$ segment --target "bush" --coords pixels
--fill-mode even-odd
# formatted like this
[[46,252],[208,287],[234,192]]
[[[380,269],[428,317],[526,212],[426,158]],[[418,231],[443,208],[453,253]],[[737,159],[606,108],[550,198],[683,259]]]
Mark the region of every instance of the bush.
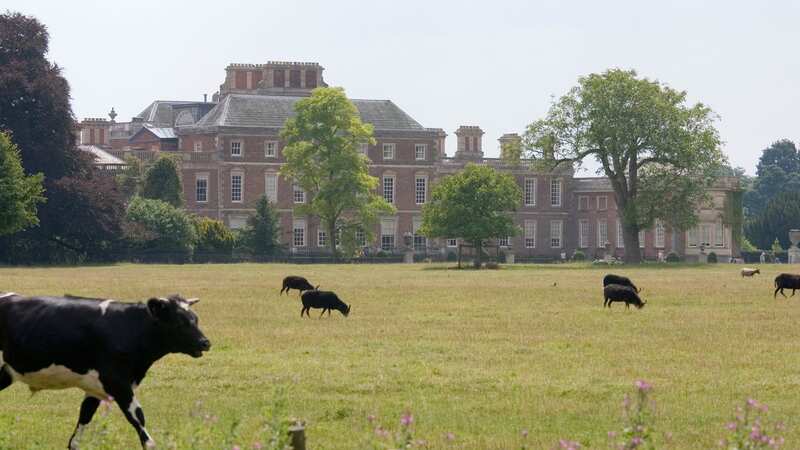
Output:
[[674,252],[669,252],[667,256],[666,257],[666,262],[671,263],[676,263],[681,261],[681,259],[679,255]]
[[707,257],[707,262],[710,263],[716,263],[718,262],[718,258],[715,252],[714,253],[713,251],[709,253]]
[[257,258],[264,258],[274,256],[280,253],[281,249],[278,240],[279,230],[279,219],[274,206],[270,204],[266,196],[261,196],[256,203],[256,213],[248,218],[246,227],[242,232],[242,247]]
[[196,217],[193,222],[197,238],[194,256],[194,260],[198,262],[217,261],[230,261],[234,246],[236,242],[234,234],[220,221],[205,217]]
[[127,209],[128,228],[126,233],[133,255],[147,262],[188,262],[192,258],[196,236],[195,230],[191,218],[182,210],[178,209],[163,201],[134,197]]
[[586,256],[584,252],[580,250],[576,250],[573,255],[572,259],[574,260],[572,261],[582,261],[586,260]]
[[175,207],[180,207],[184,204],[182,183],[180,173],[180,168],[174,156],[161,155],[156,161],[145,173],[141,188],[141,196],[145,198],[161,200],[166,202]]

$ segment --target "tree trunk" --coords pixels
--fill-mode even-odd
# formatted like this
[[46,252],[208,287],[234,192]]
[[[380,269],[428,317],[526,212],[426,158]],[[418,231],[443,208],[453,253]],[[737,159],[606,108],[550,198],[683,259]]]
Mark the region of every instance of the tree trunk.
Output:
[[329,238],[328,246],[331,252],[331,255],[334,263],[338,262],[338,256],[336,246],[336,234],[335,236],[336,230],[335,221],[333,221],[327,226],[328,240]]
[[625,225],[623,228],[623,239],[625,248],[624,255],[624,262],[628,264],[638,264],[642,262],[641,250],[639,246],[639,229],[637,225],[632,227]]
[[476,254],[473,263],[474,263],[474,267],[475,269],[479,269],[481,268],[482,260],[482,241],[478,240],[473,242],[474,247]]

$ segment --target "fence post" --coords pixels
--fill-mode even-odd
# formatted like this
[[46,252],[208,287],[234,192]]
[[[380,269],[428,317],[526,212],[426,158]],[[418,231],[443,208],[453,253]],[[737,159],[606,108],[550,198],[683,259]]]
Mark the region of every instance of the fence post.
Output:
[[306,450],[305,433],[304,425],[298,424],[288,427],[288,433],[290,437],[290,445],[293,450]]

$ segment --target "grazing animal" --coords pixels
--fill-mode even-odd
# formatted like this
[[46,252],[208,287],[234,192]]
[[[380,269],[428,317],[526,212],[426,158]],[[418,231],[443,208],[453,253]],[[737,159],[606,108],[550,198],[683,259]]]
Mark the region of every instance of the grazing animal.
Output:
[[0,295],[0,391],[17,381],[27,384],[32,392],[48,389],[80,388],[85,392],[76,428],[69,441],[68,449],[77,449],[82,432],[91,420],[102,400],[112,397],[135,430],[144,449],[155,445],[145,428],[145,418],[135,393],[151,365],[169,353],[183,353],[197,358],[210,348],[210,342],[198,327],[198,317],[189,308],[199,300],[173,295],[168,298],[151,298],[145,303],[125,303],[107,299],[95,299],[80,297],[28,297],[10,293]]
[[760,274],[760,270],[758,268],[754,269],[750,268],[742,268],[741,271],[741,276],[744,277],[752,277],[756,274]]
[[328,291],[311,290],[302,293],[301,298],[303,305],[301,312],[301,318],[304,313],[310,318],[309,312],[311,308],[319,309],[320,307],[323,310],[320,316],[320,319],[327,310],[329,317],[331,309],[337,310],[347,317],[350,311],[350,307],[340,300],[334,292]]
[[603,280],[603,287],[613,284],[628,286],[634,289],[638,293],[642,291],[636,287],[628,277],[621,276],[612,274],[607,274]]
[[319,284],[315,288],[309,283],[307,279],[299,276],[288,276],[283,279],[281,291],[279,295],[285,291],[288,295],[290,289],[294,289],[299,290],[301,294],[305,291],[319,289]]
[[783,291],[785,289],[792,289],[792,296],[794,296],[796,290],[800,289],[800,275],[790,274],[786,273],[782,273],[775,278],[775,287],[774,298],[776,298],[778,291],[785,297],[786,297]]
[[604,307],[608,306],[611,309],[611,303],[616,302],[624,302],[626,305],[626,310],[632,304],[640,309],[644,307],[647,301],[642,301],[634,288],[626,285],[614,284],[610,284],[604,287]]

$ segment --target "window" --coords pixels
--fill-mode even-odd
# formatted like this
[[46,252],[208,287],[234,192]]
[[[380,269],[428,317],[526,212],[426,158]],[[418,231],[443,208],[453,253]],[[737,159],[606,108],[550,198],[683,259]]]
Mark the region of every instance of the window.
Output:
[[701,244],[708,248],[711,244],[712,238],[711,239],[712,231],[712,224],[701,224]]
[[293,247],[305,247],[305,220],[299,219],[295,219],[293,225]]
[[424,144],[415,144],[415,159],[418,160],[425,160],[426,158],[426,145]]
[[394,202],[394,184],[395,178],[392,176],[383,176],[383,196],[386,202],[393,204]]
[[524,183],[524,200],[525,206],[536,206],[536,178],[525,178]]
[[269,141],[265,142],[265,157],[272,158],[276,157],[277,155],[277,142],[273,141]]
[[202,141],[195,141],[193,144],[193,148],[194,152],[202,152]]
[[230,144],[230,152],[231,156],[235,156],[238,157],[242,156],[242,142],[240,141],[231,141]]
[[196,202],[200,203],[204,203],[208,201],[208,175],[198,175],[196,178]]
[[589,248],[589,239],[590,233],[588,220],[579,220],[579,248]]
[[306,201],[306,197],[305,192],[299,185],[295,184],[293,184],[293,199],[294,203],[299,204],[305,203]]
[[386,160],[391,160],[395,159],[395,144],[391,143],[384,143],[382,147],[383,151],[383,159]]
[[422,217],[414,217],[412,222],[413,230],[413,243],[415,251],[425,251],[427,247],[427,241],[426,236],[419,234],[419,228],[421,228],[422,222]]
[[290,87],[293,88],[300,88],[301,86],[301,71],[296,69],[294,69],[289,71],[289,75]]
[[608,241],[608,234],[607,219],[599,219],[597,226],[598,237],[597,246],[599,248],[605,248],[606,244]]
[[502,237],[497,239],[497,245],[501,247],[509,247],[509,243],[510,241],[509,237]]
[[550,194],[551,206],[557,207],[561,207],[561,180],[557,179],[553,179],[550,184],[551,190]]
[[416,176],[415,179],[415,203],[418,205],[424,204],[426,201],[427,181],[427,177],[423,176]]
[[446,246],[449,247],[457,247],[458,244],[457,239],[449,238],[446,241]]
[[355,242],[357,246],[361,247],[365,247],[366,245],[366,234],[364,230],[359,229],[355,231]]
[[536,248],[536,220],[526,220],[524,223],[524,243],[526,248]]
[[697,240],[698,242],[698,229],[697,227],[693,227],[687,231],[687,246],[690,247],[697,247],[698,245]]
[[645,248],[645,239],[646,237],[645,230],[640,230],[638,234],[639,246],[641,248]]
[[589,197],[587,196],[579,196],[578,199],[578,209],[584,211],[589,210]]
[[323,248],[327,246],[327,232],[323,230],[318,230],[318,235],[317,246]]
[[381,249],[385,251],[393,251],[395,242],[396,226],[394,218],[390,218],[381,220]]
[[724,247],[725,244],[724,227],[721,221],[717,221],[715,228],[715,247]]
[[359,153],[360,153],[366,156],[368,155],[369,144],[367,143],[360,143],[359,146]]
[[243,173],[231,173],[231,202],[242,202],[243,198],[242,186],[243,186]]
[[266,173],[265,176],[265,194],[269,202],[273,204],[277,203],[278,173]]
[[562,244],[562,228],[563,222],[559,220],[555,220],[550,222],[550,230],[551,248],[561,248]]
[[597,199],[597,210],[598,210],[602,211],[607,210],[608,197],[606,196],[598,196]]
[[624,248],[624,238],[622,222],[619,218],[617,221],[617,236],[616,247],[619,248]]
[[665,228],[664,224],[662,220],[656,220],[655,227],[655,241],[654,246],[657,248],[665,248]]

